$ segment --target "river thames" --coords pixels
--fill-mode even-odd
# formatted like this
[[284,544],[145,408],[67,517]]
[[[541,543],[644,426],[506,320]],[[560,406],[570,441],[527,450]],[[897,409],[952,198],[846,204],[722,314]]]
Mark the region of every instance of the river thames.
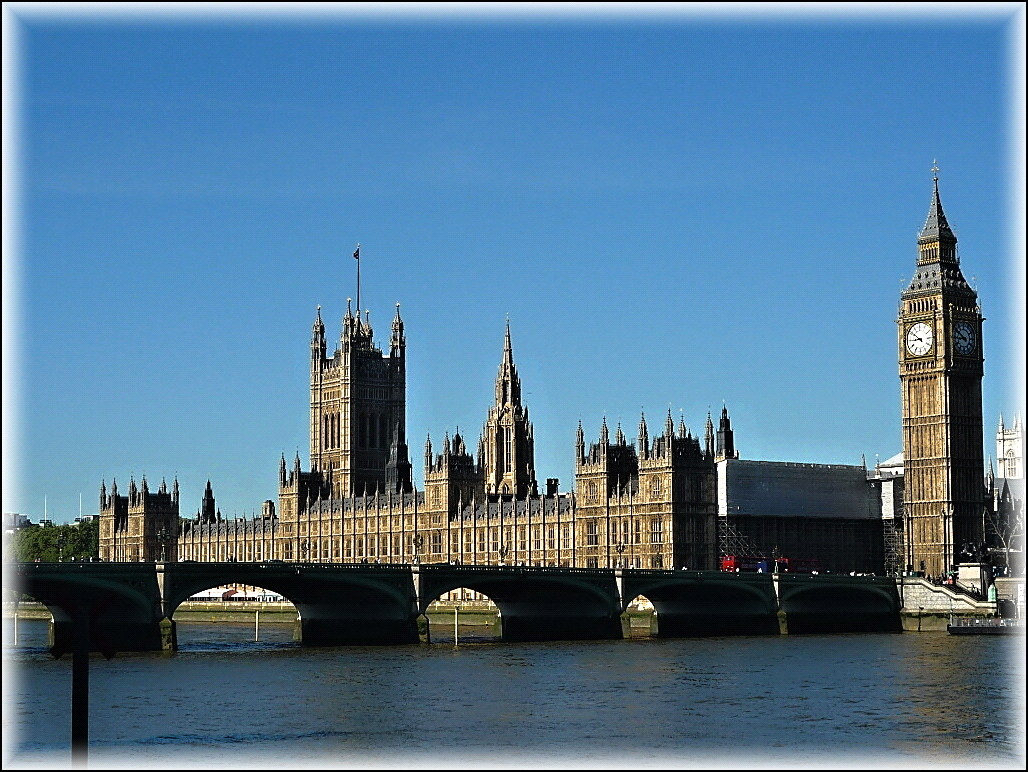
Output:
[[[476,767],[881,768],[956,767],[1025,768],[1024,637],[950,636],[944,633],[864,634],[513,644],[467,641],[435,633],[433,645],[307,649],[292,644],[290,625],[264,625],[256,643],[252,624],[180,622],[178,654],[120,654],[108,661],[95,654],[90,661],[89,765],[95,768],[187,768]],[[55,661],[45,650],[47,622],[21,619],[15,648],[9,619],[4,620],[4,768],[70,768],[71,655]]]

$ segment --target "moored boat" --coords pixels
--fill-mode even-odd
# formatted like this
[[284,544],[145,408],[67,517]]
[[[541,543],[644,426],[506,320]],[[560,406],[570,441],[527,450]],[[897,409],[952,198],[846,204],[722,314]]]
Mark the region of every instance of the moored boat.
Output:
[[1023,620],[1017,619],[997,617],[979,617],[957,618],[951,617],[947,627],[948,633],[956,635],[997,635],[1023,633],[1024,629]]

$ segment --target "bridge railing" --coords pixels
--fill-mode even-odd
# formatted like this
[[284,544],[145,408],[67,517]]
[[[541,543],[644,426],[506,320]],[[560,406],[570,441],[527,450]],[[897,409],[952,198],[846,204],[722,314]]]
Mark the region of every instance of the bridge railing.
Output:
[[563,566],[542,566],[509,564],[505,565],[479,565],[456,563],[423,563],[413,566],[422,571],[451,571],[471,573],[542,573],[570,575],[613,575],[615,569],[586,568]]

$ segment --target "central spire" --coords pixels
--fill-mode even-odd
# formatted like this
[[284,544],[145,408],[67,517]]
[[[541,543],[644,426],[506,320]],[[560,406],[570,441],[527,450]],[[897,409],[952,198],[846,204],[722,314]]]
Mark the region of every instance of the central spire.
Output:
[[509,318],[506,325],[503,356],[496,381],[496,402],[497,406],[510,405],[516,407],[521,406],[521,397],[520,382],[514,362],[511,340]]
[[934,187],[929,212],[924,226],[920,234],[919,241],[947,239],[955,243],[956,238],[949,225],[942,207],[939,192],[937,166],[933,166],[933,177]]
[[918,239],[918,250],[917,269],[904,295],[927,294],[943,291],[949,293],[954,292],[972,299],[976,299],[976,293],[967,283],[960,269],[957,251],[957,239],[946,218],[940,199],[937,166],[933,166],[933,193],[928,215]]
[[534,436],[527,409],[522,405],[520,380],[514,363],[509,318],[506,323],[503,355],[495,385],[495,403],[489,410],[483,433],[484,465],[486,493],[490,495],[512,495],[519,499],[536,491],[534,463]]

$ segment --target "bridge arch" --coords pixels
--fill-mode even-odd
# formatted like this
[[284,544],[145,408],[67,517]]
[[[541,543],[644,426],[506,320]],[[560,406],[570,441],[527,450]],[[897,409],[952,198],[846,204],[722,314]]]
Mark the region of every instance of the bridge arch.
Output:
[[782,609],[786,614],[789,634],[853,632],[901,632],[900,602],[895,583],[889,580],[869,578],[863,583],[859,578],[841,577],[836,581],[809,582],[805,580],[784,582],[779,587]]
[[653,605],[655,617],[654,628],[658,637],[687,637],[737,635],[766,635],[779,633],[778,606],[770,574],[743,574],[712,572],[692,572],[668,570],[624,570],[622,574],[622,596],[625,609],[632,599],[639,595],[645,596]]
[[458,587],[446,592],[435,598],[425,598],[426,603],[419,602],[419,606],[424,605],[426,609],[424,615],[429,625],[428,643],[492,643],[502,640],[501,620],[499,608],[487,595],[468,587]]
[[353,564],[227,563],[180,563],[168,572],[165,581],[165,603],[169,614],[190,596],[207,588],[229,584],[246,584],[265,588],[281,595],[296,607],[298,615],[297,640],[308,646],[395,643],[412,643],[418,641],[414,603],[414,588],[409,568],[402,566]]
[[56,658],[74,650],[74,626],[77,621],[88,623],[90,651],[99,651],[109,658],[119,650],[158,650],[162,649],[161,612],[158,585],[151,566],[143,564],[126,564],[102,573],[91,569],[88,563],[26,564],[15,578],[16,590],[35,599],[46,607],[53,616],[50,651]]
[[622,637],[620,601],[612,572],[546,567],[474,566],[431,564],[417,567],[419,611],[424,614],[430,603],[443,594],[461,587],[465,587],[488,596],[499,609],[502,640],[509,641],[616,639]]

